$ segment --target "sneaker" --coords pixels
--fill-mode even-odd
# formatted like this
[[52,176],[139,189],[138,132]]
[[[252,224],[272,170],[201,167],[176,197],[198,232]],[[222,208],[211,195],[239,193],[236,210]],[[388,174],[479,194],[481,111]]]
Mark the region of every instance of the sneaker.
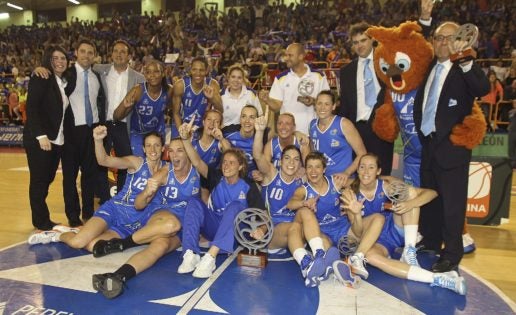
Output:
[[61,232],[52,230],[50,231],[41,231],[32,233],[29,237],[27,242],[31,245],[40,244],[47,244],[53,242],[60,242],[59,238],[61,234]]
[[467,287],[465,279],[459,275],[456,271],[449,271],[451,272],[439,273],[434,274],[433,284],[432,282],[430,286],[437,286],[451,290],[461,295],[466,295],[467,291]]
[[112,299],[122,294],[125,285],[125,281],[121,275],[113,273],[106,273],[104,274],[94,274],[92,277],[92,283],[94,290],[102,293],[107,299]]
[[325,268],[325,272],[324,273],[318,280],[323,281],[327,280],[334,271],[333,268],[333,263],[336,261],[340,260],[340,254],[339,250],[335,247],[330,247],[326,252],[323,258]]
[[189,273],[195,270],[195,269],[198,265],[200,261],[200,256],[197,254],[193,253],[193,251],[189,249],[187,250],[186,250],[183,256],[183,261],[179,267],[177,272],[181,274]]
[[359,276],[364,279],[368,278],[369,274],[365,267],[367,261],[363,254],[364,253],[357,253],[349,257],[348,262],[348,263],[351,267],[351,271],[355,274]]
[[114,238],[110,240],[98,240],[94,245],[92,251],[94,257],[99,258],[97,257],[102,257],[113,253],[122,252],[124,249],[122,242],[122,239],[118,239]]
[[57,225],[53,227],[53,230],[55,230],[62,233],[66,233],[70,232],[77,233],[81,230],[79,228],[75,228],[62,225]]
[[477,249],[476,248],[474,240],[469,233],[466,233],[462,235],[463,245],[464,250],[464,254],[468,254],[473,252]]
[[215,262],[215,258],[210,255],[210,254],[206,253],[202,258],[195,269],[193,273],[193,277],[200,278],[209,278],[212,274],[216,267]]
[[[320,282],[319,278],[323,276],[325,272],[325,268],[324,261],[321,256],[318,260],[314,259],[309,255],[305,255],[301,262],[301,266],[302,274],[305,279],[305,287],[314,287],[319,286]],[[323,254],[324,256],[324,251]]]
[[400,261],[412,266],[420,267],[417,258],[417,249],[413,246],[408,245],[410,246],[405,246],[403,252],[401,256]]
[[347,287],[358,288],[360,281],[360,277],[353,275],[351,271],[350,266],[345,262],[341,260],[337,260],[333,262],[332,267],[334,273],[334,277],[338,282]]

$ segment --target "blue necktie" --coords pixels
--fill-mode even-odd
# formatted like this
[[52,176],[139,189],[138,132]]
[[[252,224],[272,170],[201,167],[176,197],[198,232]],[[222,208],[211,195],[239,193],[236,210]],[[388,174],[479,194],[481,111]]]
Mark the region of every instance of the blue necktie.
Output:
[[430,87],[425,108],[423,113],[421,129],[422,133],[426,136],[433,132],[435,124],[435,119],[439,94],[438,95],[439,83],[441,74],[444,67],[442,64],[437,64],[435,69],[435,73]]
[[88,74],[88,70],[84,70],[84,91],[85,103],[84,101],[85,109],[85,116],[86,124],[90,127],[92,126],[93,122],[93,116],[89,95],[89,91]]
[[376,90],[373,78],[373,74],[369,66],[370,59],[365,59],[364,62],[364,83],[365,101],[366,105],[371,108],[372,107],[376,104],[377,99]]

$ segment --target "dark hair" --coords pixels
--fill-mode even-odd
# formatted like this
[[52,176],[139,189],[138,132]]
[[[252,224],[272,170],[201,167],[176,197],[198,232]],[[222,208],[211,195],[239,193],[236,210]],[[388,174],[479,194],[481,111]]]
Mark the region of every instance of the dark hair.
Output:
[[[219,128],[223,127],[222,126],[223,120],[223,114],[219,111],[216,109],[212,108],[208,108],[205,112],[202,118],[202,121],[204,121],[209,113],[217,113],[220,117],[220,123]],[[197,133],[197,134],[202,136],[202,135],[204,132],[204,123],[198,128]]]
[[130,54],[132,53],[132,47],[127,41],[122,39],[117,39],[119,40],[114,41],[112,45],[111,50],[112,51],[115,45],[120,44],[125,45],[127,47],[129,55]]
[[69,58],[65,50],[60,46],[54,45],[56,46],[49,46],[44,52],[42,59],[42,66],[53,72],[52,63],[52,56],[54,52],[58,51],[64,54],[65,57],[67,61],[67,67],[69,64]]
[[[288,145],[284,148],[283,149],[281,154],[281,158],[282,160],[287,151],[293,150],[297,152],[301,159],[302,155],[301,152],[299,148],[293,144],[289,144],[291,145]],[[301,162],[302,164],[302,161]]]
[[319,160],[322,162],[323,166],[323,168],[326,168],[327,164],[327,159],[322,152],[314,151],[308,154],[305,159],[305,165],[307,165],[309,160]]
[[245,108],[251,108],[255,110],[256,112],[257,117],[259,115],[258,110],[254,105],[246,104],[243,108],[242,106],[241,113],[242,113]]
[[159,132],[155,131],[151,131],[145,134],[144,133],[143,140],[143,144],[145,147],[145,142],[148,137],[153,136],[158,137],[160,139],[162,147],[164,144],[164,139],[162,135]]
[[[165,68],[162,62],[158,60],[152,59],[148,60],[143,66],[143,73],[145,76],[145,69],[149,66],[153,64],[155,64],[160,68],[163,75],[161,80],[161,84],[162,90],[167,94],[170,87],[169,85],[168,85],[165,73]],[[147,86],[147,81],[145,83]]]
[[236,157],[238,162],[242,167],[242,168],[239,172],[239,177],[244,179],[247,175],[247,168],[248,170],[247,160],[244,153],[241,149],[237,148],[230,148],[223,152],[222,157],[221,159],[224,160],[224,158],[227,154],[231,154]]
[[[366,157],[371,157],[375,159],[376,163],[378,169],[381,169],[381,162],[379,158],[376,154],[368,152],[360,157],[358,165],[361,163],[363,158]],[[358,194],[359,193],[360,181],[359,177],[357,176],[351,184],[350,187],[354,193]]]
[[83,39],[81,40],[80,40],[78,44],[76,49],[78,50],[81,45],[84,44],[88,45],[93,47],[95,55],[97,53],[97,49],[96,46],[93,41],[92,41],[88,39]]
[[362,22],[356,23],[350,26],[349,35],[350,41],[352,37],[365,33],[366,31],[370,26],[367,22],[363,21]]
[[203,63],[207,71],[209,67],[208,61],[204,57],[200,56],[198,57],[193,58],[190,64],[193,65],[194,62],[199,62]]
[[325,95],[330,96],[332,104],[335,104],[336,100],[335,94],[330,90],[323,90],[317,95],[316,100],[320,97],[318,96]]

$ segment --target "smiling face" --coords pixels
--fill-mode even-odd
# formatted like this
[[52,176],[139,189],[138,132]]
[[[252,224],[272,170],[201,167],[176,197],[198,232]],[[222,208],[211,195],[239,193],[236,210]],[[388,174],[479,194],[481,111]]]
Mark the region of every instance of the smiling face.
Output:
[[169,157],[175,171],[180,171],[189,168],[190,162],[184,148],[182,141],[178,139],[174,139],[169,143],[168,149]]
[[246,134],[250,134],[254,132],[254,127],[255,121],[258,115],[257,109],[253,106],[246,106],[242,109],[240,119],[241,128],[241,131]]
[[206,77],[207,73],[207,71],[206,67],[204,63],[200,61],[194,61],[192,64],[190,72],[192,80],[192,82],[199,86],[202,86]]
[[228,82],[228,86],[230,90],[237,90],[235,91],[241,90],[244,83],[244,75],[241,69],[233,69],[229,74]]
[[288,176],[295,176],[301,166],[301,157],[299,151],[295,149],[292,149],[285,151],[281,159],[281,172]]
[[51,59],[51,64],[54,74],[60,77],[67,68],[68,63],[65,55],[60,51],[55,50],[52,54]]
[[312,184],[316,184],[320,183],[324,179],[324,175],[325,169],[323,162],[319,159],[307,159],[306,166],[306,173],[308,182]]
[[279,115],[278,120],[276,124],[277,133],[279,138],[285,139],[293,135],[296,127],[294,118],[291,114],[287,113],[284,113]]
[[125,44],[121,43],[118,43],[113,46],[112,55],[112,59],[115,66],[116,67],[125,67],[128,65],[129,61],[129,49]]
[[459,25],[452,23],[446,23],[437,28],[433,38],[433,42],[434,52],[439,62],[447,61],[450,57],[450,52],[449,45],[453,39],[453,37],[457,30]]
[[207,111],[206,114],[205,118],[203,120],[203,124],[205,132],[206,132],[210,135],[215,128],[220,128],[220,126],[222,118],[220,113],[212,110],[213,111]]
[[80,44],[76,51],[77,61],[78,64],[84,69],[88,69],[92,64],[94,60],[95,54],[95,48],[92,46],[86,43],[81,43],[83,44]]
[[144,69],[143,73],[145,77],[145,79],[150,86],[157,86],[161,85],[162,79],[164,75],[164,72],[162,66],[156,62],[151,62],[145,66]]
[[143,149],[146,156],[147,160],[152,161],[158,161],[161,159],[161,155],[164,149],[161,138],[155,135],[150,135],[145,138],[144,143],[144,147]]
[[336,104],[333,103],[332,98],[330,95],[322,94],[317,97],[317,98],[315,106],[315,110],[317,115],[319,119],[323,119],[330,118],[333,116],[333,112],[336,108]]
[[229,181],[233,181],[237,179],[238,179],[240,170],[242,170],[243,166],[244,165],[240,164],[238,159],[236,155],[232,153],[228,153],[223,156],[222,163],[222,167],[223,176]]
[[357,170],[358,176],[360,180],[361,185],[365,186],[370,185],[376,181],[382,170],[378,166],[378,160],[375,156],[365,155],[360,160],[359,165]]

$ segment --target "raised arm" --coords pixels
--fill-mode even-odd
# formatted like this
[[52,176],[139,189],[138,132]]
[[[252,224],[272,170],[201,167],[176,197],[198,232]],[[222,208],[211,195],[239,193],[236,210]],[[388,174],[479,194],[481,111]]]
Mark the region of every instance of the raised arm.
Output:
[[255,132],[253,144],[253,157],[257,165],[258,169],[264,176],[265,183],[270,181],[276,173],[276,169],[272,163],[270,158],[268,159],[264,156],[263,147],[263,140],[264,132],[267,127],[269,111],[269,107],[266,106],[264,115],[258,117],[255,121]]
[[220,87],[217,81],[212,79],[209,85],[204,87],[203,90],[204,95],[206,96],[210,104],[217,110],[222,113],[223,113],[222,99],[221,98],[220,91]]
[[184,80],[178,80],[174,85],[173,89],[172,106],[172,110],[173,120],[175,124],[178,129],[182,124],[182,120],[180,112],[182,99],[184,92]]
[[141,193],[137,195],[134,206],[136,210],[141,210],[145,208],[149,204],[156,194],[159,187],[165,185],[167,180],[170,166],[168,163],[168,167],[163,167],[158,170],[152,177],[148,179],[147,184],[145,188]]
[[199,155],[195,149],[192,145],[191,140],[193,122],[195,121],[195,116],[189,123],[185,123],[180,126],[178,131],[183,143],[186,152],[192,164],[203,177],[207,178],[208,174],[208,165],[201,159]]
[[126,169],[131,172],[136,171],[143,162],[142,158],[134,156],[117,157],[111,156],[107,154],[104,145],[103,140],[107,135],[107,126],[97,126],[93,131],[93,135],[95,147],[95,154],[98,164],[105,167],[111,168],[122,169]]
[[115,110],[113,114],[113,118],[116,120],[121,120],[125,118],[132,110],[137,100],[141,98],[143,92],[140,85],[137,85],[132,88],[124,98],[122,101]]

